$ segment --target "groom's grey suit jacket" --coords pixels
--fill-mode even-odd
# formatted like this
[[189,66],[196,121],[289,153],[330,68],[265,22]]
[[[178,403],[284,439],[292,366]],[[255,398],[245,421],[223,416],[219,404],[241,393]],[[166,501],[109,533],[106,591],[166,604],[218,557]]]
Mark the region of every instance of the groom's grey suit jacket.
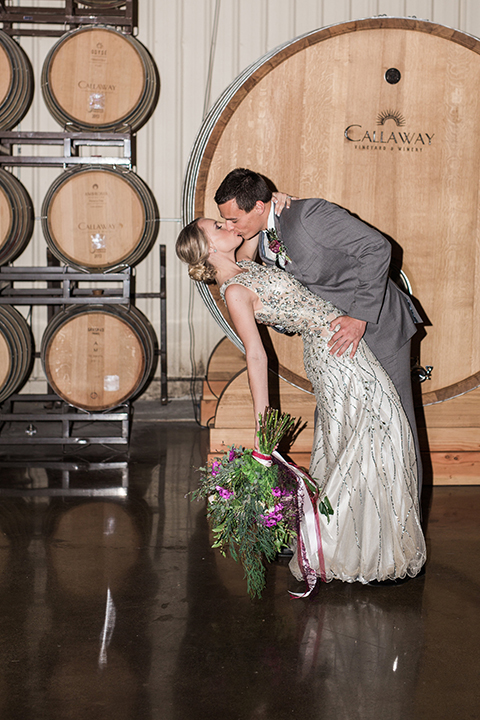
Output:
[[368,322],[364,338],[372,351],[380,360],[394,354],[416,333],[416,326],[421,320],[409,299],[388,276],[391,253],[391,245],[380,233],[354,217],[345,210],[323,199],[294,200],[275,220],[278,236],[284,244],[291,262],[287,263],[286,270],[320,297],[331,302],[347,315]]

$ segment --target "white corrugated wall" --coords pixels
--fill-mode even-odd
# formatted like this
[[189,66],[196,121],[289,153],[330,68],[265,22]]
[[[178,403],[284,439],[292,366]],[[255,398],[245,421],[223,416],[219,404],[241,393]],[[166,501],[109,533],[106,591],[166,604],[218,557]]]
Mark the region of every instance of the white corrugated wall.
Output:
[[[330,24],[377,15],[414,16],[450,26],[480,37],[480,2],[472,0],[139,0],[139,23],[138,38],[151,52],[158,66],[161,84],[160,98],[153,118],[138,132],[137,153],[137,171],[154,192],[162,218],[158,243],[148,258],[137,267],[137,291],[142,292],[157,292],[159,288],[159,242],[167,247],[167,316],[169,395],[176,396],[186,394],[191,373],[193,352],[196,375],[202,375],[211,351],[221,336],[221,332],[204,307],[201,299],[192,289],[184,268],[176,258],[174,251],[175,239],[181,227],[181,205],[183,178],[192,145],[205,113],[228,84],[248,65],[274,47],[301,34]],[[35,205],[37,221],[33,240],[15,265],[44,265],[46,248],[39,221],[42,200],[48,188],[61,169],[23,168],[14,171],[30,192]],[[54,38],[21,38],[19,42],[28,54],[35,70],[36,90],[33,105],[18,129],[55,131],[60,129],[45,107],[40,89],[40,78],[43,62]],[[138,306],[145,312],[159,333],[159,300],[138,300]],[[38,350],[46,318],[46,308],[35,307],[33,321]],[[42,370],[38,361],[26,391],[42,391],[44,383]],[[153,382],[149,394],[159,398],[159,384]],[[30,1],[28,5],[47,5],[46,0]],[[49,0],[52,7],[60,5],[54,0]]]

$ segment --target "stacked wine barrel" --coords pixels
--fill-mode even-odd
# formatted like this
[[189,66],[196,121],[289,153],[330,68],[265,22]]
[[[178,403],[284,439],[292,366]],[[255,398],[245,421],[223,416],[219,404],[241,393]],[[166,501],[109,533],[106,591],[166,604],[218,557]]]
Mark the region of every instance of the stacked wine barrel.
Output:
[[109,168],[86,167],[67,171],[57,178],[46,193],[42,210],[42,223],[45,239],[52,253],[63,263],[87,272],[101,272],[127,265],[133,266],[147,255],[153,246],[158,232],[158,211],[154,196],[144,182],[132,171],[127,172]]
[[1,32],[0,37],[0,129],[12,129],[26,114],[33,98],[34,87],[33,72],[29,59],[21,47],[5,33]]
[[[153,247],[158,234],[159,212],[153,193],[135,172],[96,164],[78,166],[60,173],[45,194],[42,209],[42,228],[47,247],[60,263],[85,273],[105,273],[132,267],[144,259]],[[50,114],[68,131],[135,132],[152,116],[159,94],[158,72],[152,57],[139,41],[110,27],[94,25],[67,32],[53,45],[44,62],[41,79],[43,97]],[[66,403],[88,411],[102,411],[111,409],[138,395],[152,376],[156,358],[156,336],[148,319],[136,307],[108,304],[107,296],[105,304],[73,306],[54,315],[43,334],[40,352],[44,371],[50,385]],[[0,170],[0,264],[10,263],[23,252],[32,234],[34,213],[27,191],[11,173]],[[33,77],[28,59],[18,45],[0,31],[0,128],[11,128],[25,115],[33,94]],[[31,336],[17,311],[9,307],[0,316],[0,402],[17,390],[26,379],[33,350]],[[94,0],[84,3],[98,10],[122,6],[122,2]],[[25,363],[19,358],[25,350]]]
[[[0,129],[9,131],[25,116],[33,99],[34,83],[32,67],[29,60],[22,48],[5,33],[0,32]],[[33,233],[34,216],[33,205],[28,192],[19,180],[10,173],[0,168],[0,266],[11,262],[21,254],[27,245]],[[31,368],[34,350],[32,334],[28,325],[21,313],[11,306],[0,306],[0,403],[17,390],[25,383]]]
[[26,189],[18,179],[7,171],[0,169],[0,266],[16,259],[25,249],[33,233],[34,217],[34,211],[31,199]]
[[55,392],[69,404],[88,411],[105,410],[116,406],[138,394],[150,377],[155,359],[156,338],[153,329],[145,316],[133,306],[128,309],[120,305],[73,306],[56,314],[47,327],[42,340],[41,354],[46,376]]
[[28,377],[33,361],[33,339],[30,328],[25,319],[13,306],[0,306],[0,403],[21,387]]
[[151,115],[158,98],[159,84],[156,66],[149,53],[140,42],[109,27],[86,26],[65,34],[54,45],[45,60],[42,72],[42,91],[47,108],[60,124],[83,130],[114,131],[124,127],[135,131],[145,123]]

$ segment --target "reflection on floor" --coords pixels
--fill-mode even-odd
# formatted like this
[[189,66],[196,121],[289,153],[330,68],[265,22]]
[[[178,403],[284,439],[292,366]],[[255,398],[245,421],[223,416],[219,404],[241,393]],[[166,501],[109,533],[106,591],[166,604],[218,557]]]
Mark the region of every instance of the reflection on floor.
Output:
[[[0,515],[0,720],[207,720],[314,720],[412,720],[480,717],[479,668],[480,543],[479,539],[480,487],[426,488],[425,500],[429,557],[425,576],[396,587],[375,588],[333,582],[322,586],[314,599],[292,600],[287,591],[301,589],[282,561],[269,566],[267,590],[262,600],[249,600],[240,568],[211,550],[203,506],[184,497],[196,486],[196,471],[205,457],[205,432],[171,402],[170,415],[156,406],[143,406],[134,419],[126,498],[28,495],[28,488],[61,487],[58,470],[44,467],[1,469]],[[78,475],[76,487],[107,487],[110,480],[100,469]],[[24,495],[9,496],[8,489],[24,489]]]

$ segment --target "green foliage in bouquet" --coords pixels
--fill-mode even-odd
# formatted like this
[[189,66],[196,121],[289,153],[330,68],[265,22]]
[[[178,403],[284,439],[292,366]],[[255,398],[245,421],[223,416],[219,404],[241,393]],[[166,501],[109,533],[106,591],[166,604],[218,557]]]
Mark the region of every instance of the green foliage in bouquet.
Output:
[[[200,488],[193,493],[194,498],[205,498],[207,502],[207,514],[214,537],[213,547],[218,548],[225,556],[229,551],[234,560],[241,562],[244,569],[249,595],[260,597],[265,585],[265,571],[264,560],[271,562],[282,548],[291,544],[297,534],[296,480],[282,465],[276,464],[267,467],[258,462],[252,455],[252,450],[232,447],[229,452],[206,467],[201,468]],[[279,414],[278,410],[266,409],[264,416],[260,415],[259,446],[261,454],[270,455],[282,437],[294,425],[294,420],[287,414]]]

